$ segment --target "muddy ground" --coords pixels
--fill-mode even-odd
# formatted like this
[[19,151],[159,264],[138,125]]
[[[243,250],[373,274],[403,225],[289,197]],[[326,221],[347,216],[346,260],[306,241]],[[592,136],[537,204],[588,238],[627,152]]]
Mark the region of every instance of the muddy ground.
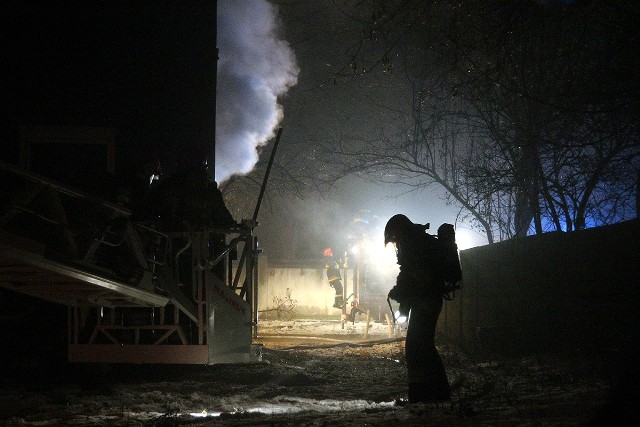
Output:
[[446,404],[406,405],[406,372],[403,337],[390,337],[380,331],[365,338],[354,331],[318,331],[314,337],[309,329],[304,334],[280,323],[271,328],[265,327],[257,343],[264,345],[262,363],[239,365],[189,366],[146,365],[70,366],[64,363],[17,363],[6,366],[0,388],[0,424],[26,426],[71,425],[159,426],[189,425],[216,426],[291,425],[295,426],[484,425],[585,425],[610,424],[633,418],[635,411],[629,399],[612,400],[616,381],[603,358],[581,355],[535,354],[512,357],[478,357],[464,353],[439,335],[438,346],[447,370],[453,393],[452,401]]

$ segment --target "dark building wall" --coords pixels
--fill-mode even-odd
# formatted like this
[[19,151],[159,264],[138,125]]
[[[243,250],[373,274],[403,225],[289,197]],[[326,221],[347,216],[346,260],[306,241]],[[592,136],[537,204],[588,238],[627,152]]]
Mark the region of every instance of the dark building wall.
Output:
[[166,170],[172,166],[175,157],[187,148],[198,146],[212,147],[215,136],[216,64],[216,2],[187,3],[163,1],[145,2],[99,2],[69,1],[52,3],[32,0],[11,1],[0,16],[6,64],[0,86],[3,96],[0,133],[3,142],[0,159],[16,164],[21,141],[20,131],[23,127],[46,126],[112,128],[115,134],[118,169],[123,170],[152,155],[159,156]]
[[594,228],[570,233],[549,233],[461,251],[460,255],[464,278],[461,290],[454,301],[447,302],[439,326],[468,350],[479,352],[515,353],[549,351],[617,351],[635,348],[640,324],[640,268],[640,221],[634,220],[610,226]]

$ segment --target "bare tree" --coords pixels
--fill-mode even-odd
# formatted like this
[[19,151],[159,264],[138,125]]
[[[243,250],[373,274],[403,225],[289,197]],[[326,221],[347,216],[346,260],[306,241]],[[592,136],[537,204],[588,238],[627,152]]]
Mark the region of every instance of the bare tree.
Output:
[[[455,2],[377,1],[371,25],[354,52],[354,62],[361,55],[366,42],[383,40],[387,50],[372,65],[385,64],[393,50],[402,51],[412,90],[412,103],[404,116],[399,115],[393,131],[387,126],[375,140],[362,140],[356,148],[341,145],[337,151],[345,158],[353,160],[346,170],[355,170],[380,180],[406,184],[410,188],[439,185],[484,229],[489,240],[529,234],[531,223],[536,234],[549,229],[568,230],[584,228],[587,223],[604,224],[631,217],[631,202],[640,157],[638,123],[637,85],[625,71],[629,64],[622,61],[617,52],[627,53],[626,61],[637,65],[638,56],[619,32],[623,29],[637,41],[638,32],[629,27],[639,8],[630,4],[611,13],[597,1],[574,8],[538,4],[534,2]],[[633,96],[623,90],[628,80]],[[612,83],[610,75],[624,79]]]
[[[263,208],[269,209],[271,204],[278,201],[270,195],[286,196],[296,198],[302,198],[310,192],[325,194],[337,178],[334,171],[321,159],[322,154],[318,148],[309,148],[320,145],[312,141],[296,141],[286,140],[285,130],[282,142],[279,146],[268,178]],[[261,151],[259,161],[253,170],[247,175],[236,175],[219,185],[229,208],[236,218],[252,218],[259,194],[265,178],[267,166],[273,149],[274,141],[270,141]]]

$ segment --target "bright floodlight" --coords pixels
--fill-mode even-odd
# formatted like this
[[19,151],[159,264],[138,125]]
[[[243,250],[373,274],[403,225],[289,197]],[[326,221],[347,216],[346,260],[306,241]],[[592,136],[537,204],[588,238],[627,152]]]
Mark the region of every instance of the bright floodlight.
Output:
[[474,240],[473,232],[467,229],[463,228],[456,228],[456,242],[459,250],[462,250],[477,246]]
[[403,315],[401,315],[400,311],[396,311],[395,315],[396,317],[396,322],[399,323],[405,323],[407,320],[407,316]]

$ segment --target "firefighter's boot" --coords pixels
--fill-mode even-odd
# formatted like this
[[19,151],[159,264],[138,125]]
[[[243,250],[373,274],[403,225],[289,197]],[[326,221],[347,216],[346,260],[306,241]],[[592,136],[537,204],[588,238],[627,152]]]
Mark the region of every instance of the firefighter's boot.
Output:
[[343,296],[338,296],[337,294],[335,297],[335,301],[333,305],[334,308],[338,308],[340,309],[342,308],[344,304],[343,300]]

